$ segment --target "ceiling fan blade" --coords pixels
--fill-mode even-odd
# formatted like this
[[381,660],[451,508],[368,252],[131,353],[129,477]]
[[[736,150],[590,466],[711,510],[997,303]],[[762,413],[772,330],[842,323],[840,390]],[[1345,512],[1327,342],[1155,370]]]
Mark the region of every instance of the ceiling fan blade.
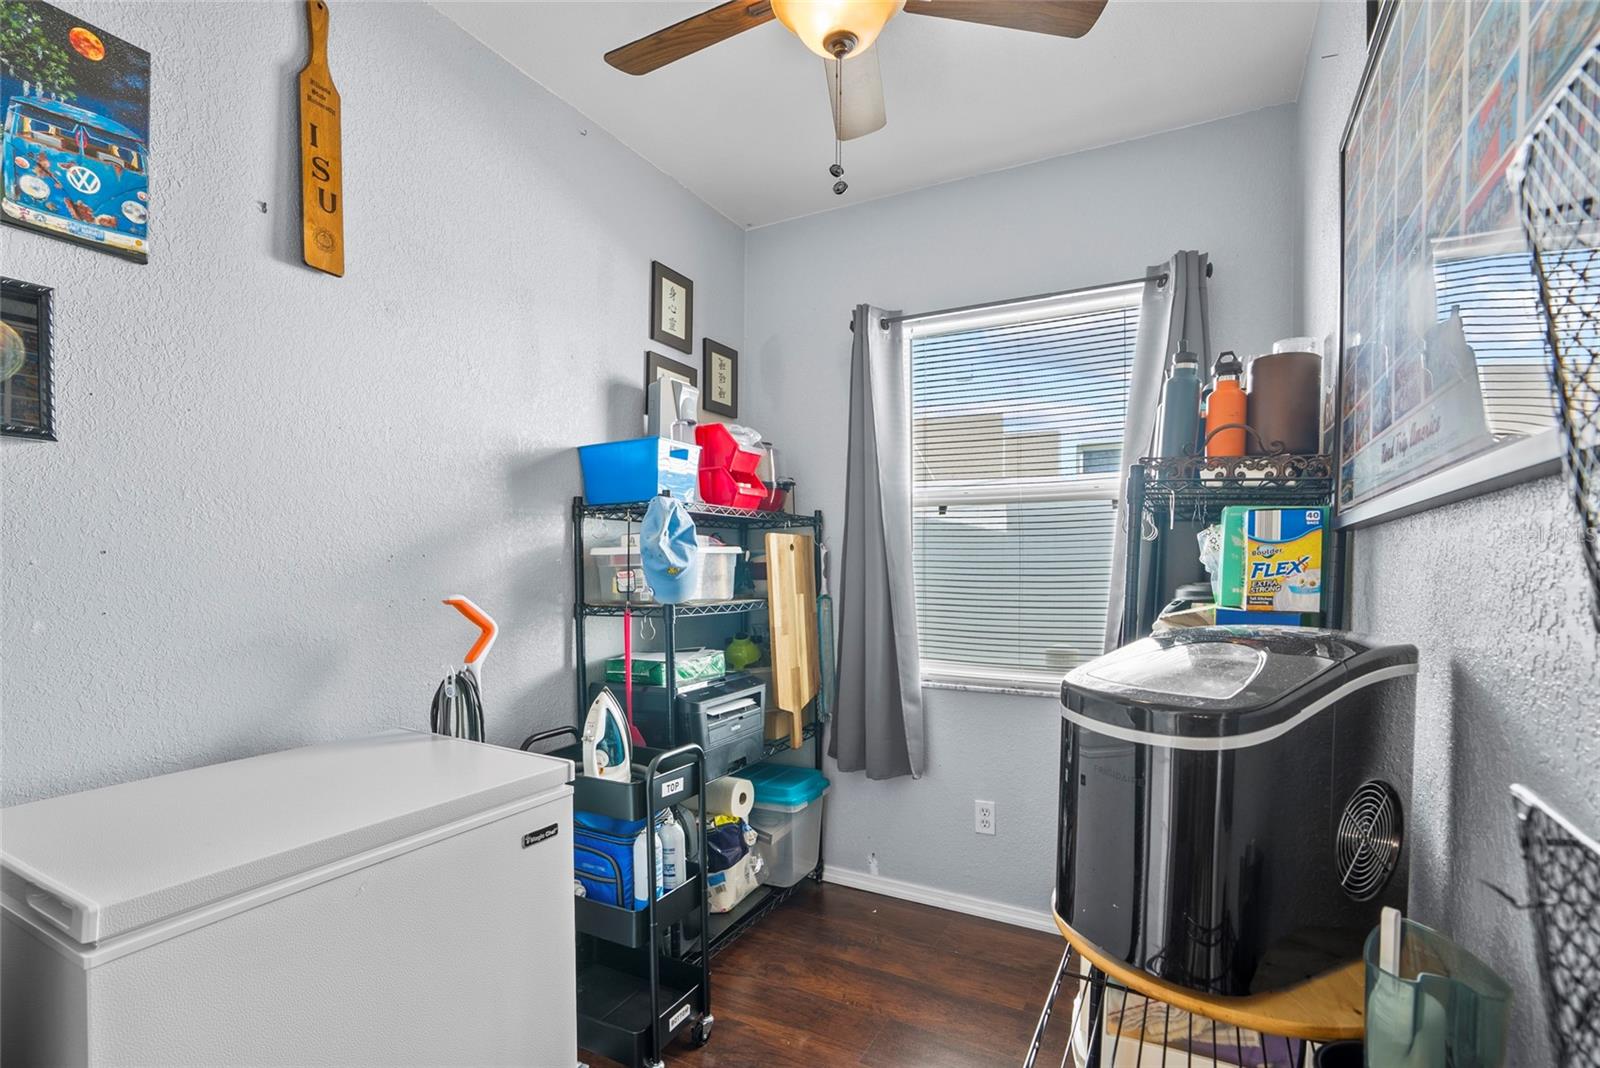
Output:
[[1071,38],[1081,37],[1092,30],[1108,0],[905,0],[904,13],[932,16]]
[[[841,61],[823,60],[829,96],[837,136],[841,140],[851,140],[879,130],[886,124],[884,97],[877,49],[869,49],[861,54]],[[842,98],[839,83],[841,66],[843,85]]]
[[774,15],[767,0],[731,0],[606,53],[605,61],[615,68],[631,75],[642,75],[773,19]]

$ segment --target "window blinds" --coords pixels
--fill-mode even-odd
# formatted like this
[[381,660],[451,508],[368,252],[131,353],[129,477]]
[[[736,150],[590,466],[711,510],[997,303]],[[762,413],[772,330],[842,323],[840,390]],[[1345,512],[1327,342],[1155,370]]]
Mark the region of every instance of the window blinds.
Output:
[[1138,288],[1055,305],[1028,320],[912,333],[914,560],[921,649],[925,674],[1028,684],[1048,680],[1102,652],[1117,492],[1121,481],[1119,455],[1138,316]]
[[1437,318],[1442,321],[1459,312],[1466,342],[1474,349],[1486,416],[1496,441],[1553,429],[1555,419],[1543,314],[1539,304],[1539,291],[1529,252],[1519,249],[1513,252],[1436,258],[1434,268]]

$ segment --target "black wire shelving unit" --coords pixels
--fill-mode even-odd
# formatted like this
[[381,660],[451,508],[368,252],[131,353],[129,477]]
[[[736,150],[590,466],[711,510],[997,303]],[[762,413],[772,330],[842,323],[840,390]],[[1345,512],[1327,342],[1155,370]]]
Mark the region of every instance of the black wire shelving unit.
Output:
[[[626,614],[658,622],[662,649],[666,652],[665,679],[667,707],[672,708],[677,698],[675,663],[680,622],[719,617],[739,621],[739,629],[748,630],[752,615],[766,613],[767,598],[746,596],[724,601],[665,605],[647,601],[624,603],[590,603],[588,597],[587,554],[592,545],[587,529],[592,522],[624,523],[623,534],[632,533],[642,522],[649,502],[591,506],[576,496],[572,505],[574,560],[574,614],[577,710],[580,721],[589,703],[590,677],[586,630],[590,620],[623,618]],[[815,548],[814,562],[820,590],[823,512],[797,513],[754,511],[694,502],[686,506],[699,531],[719,533],[729,543],[750,550],[752,537],[771,531],[800,531],[812,534]],[[709,959],[735,941],[791,895],[796,888],[761,885],[729,913],[710,915],[703,947],[690,939],[684,960]],[[810,744],[813,767],[822,770],[821,732],[825,717],[816,699],[805,712],[801,745]],[[787,737],[765,741],[764,759],[794,748]],[[820,850],[817,864],[805,878],[820,883],[824,866]],[[676,738],[675,717],[667,717],[673,732],[668,745],[676,746],[687,740]]]
[[[1237,505],[1263,508],[1334,507],[1336,462],[1331,455],[1276,452],[1265,455],[1234,457],[1177,456],[1144,458],[1130,468],[1126,488],[1130,529],[1118,532],[1127,546],[1122,644],[1148,635],[1155,620],[1177,585],[1204,578],[1196,561],[1194,574],[1174,576],[1168,549],[1176,537],[1188,539],[1181,553],[1195,556],[1194,530],[1220,521],[1223,507]],[[1344,579],[1347,538],[1331,526],[1324,532],[1322,625],[1332,627],[1342,625],[1345,601]]]

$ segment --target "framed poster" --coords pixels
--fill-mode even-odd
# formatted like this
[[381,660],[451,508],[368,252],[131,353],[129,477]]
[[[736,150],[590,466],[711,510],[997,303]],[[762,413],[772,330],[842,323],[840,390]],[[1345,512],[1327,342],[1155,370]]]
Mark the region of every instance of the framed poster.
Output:
[[705,383],[700,403],[705,410],[728,418],[736,418],[738,414],[738,351],[707,338],[703,342],[703,379]]
[[658,262],[652,262],[650,339],[692,355],[693,317],[693,281]]
[[1380,13],[1368,60],[1341,146],[1342,212],[1342,304],[1337,395],[1341,523],[1361,522],[1486,490],[1543,469],[1557,453],[1538,286],[1505,173],[1523,137],[1600,26],[1600,0],[1476,0],[1472,4],[1388,0]]
[[150,54],[52,5],[34,0],[0,0],[0,112],[5,118],[0,140],[0,218],[8,224],[141,262],[147,262],[149,213],[148,151]]
[[51,364],[52,324],[52,289],[8,278],[0,278],[0,434],[56,441],[53,423]]

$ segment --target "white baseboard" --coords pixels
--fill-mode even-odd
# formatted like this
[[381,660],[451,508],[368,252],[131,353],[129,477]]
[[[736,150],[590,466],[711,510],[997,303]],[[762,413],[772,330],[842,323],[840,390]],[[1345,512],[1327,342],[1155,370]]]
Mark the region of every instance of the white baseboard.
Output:
[[1056,933],[1056,926],[1048,910],[1039,911],[863,872],[824,865],[823,881],[873,893],[1030,929]]

